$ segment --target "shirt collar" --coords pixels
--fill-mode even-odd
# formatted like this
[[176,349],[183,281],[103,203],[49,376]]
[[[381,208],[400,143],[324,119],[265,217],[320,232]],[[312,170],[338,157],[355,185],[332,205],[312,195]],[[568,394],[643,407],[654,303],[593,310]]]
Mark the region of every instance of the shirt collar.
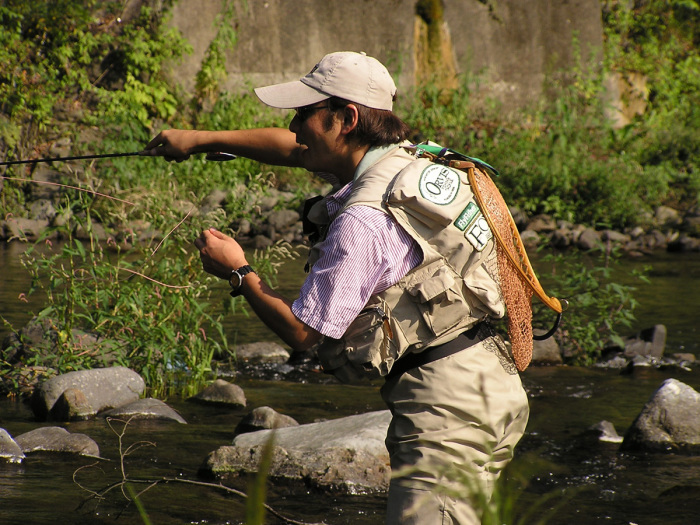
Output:
[[352,192],[353,182],[350,182],[343,186],[335,192],[327,197],[326,204],[330,219],[333,220],[337,214],[343,207],[349,198]]

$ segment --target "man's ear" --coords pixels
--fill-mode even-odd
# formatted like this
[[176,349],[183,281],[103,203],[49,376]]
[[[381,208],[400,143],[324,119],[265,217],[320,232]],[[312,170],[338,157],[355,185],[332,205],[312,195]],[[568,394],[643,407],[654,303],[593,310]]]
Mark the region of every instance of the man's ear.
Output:
[[356,106],[353,104],[347,104],[343,109],[343,119],[341,133],[347,134],[356,128],[359,122],[359,113]]

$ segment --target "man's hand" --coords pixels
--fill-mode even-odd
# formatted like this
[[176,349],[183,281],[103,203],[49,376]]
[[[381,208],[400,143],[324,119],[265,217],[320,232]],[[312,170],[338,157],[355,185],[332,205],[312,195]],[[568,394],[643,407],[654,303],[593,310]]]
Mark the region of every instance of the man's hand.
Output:
[[194,151],[197,142],[195,136],[198,131],[170,129],[171,130],[164,130],[148,143],[144,151],[144,155],[157,156],[162,156],[166,160],[180,162],[187,160]]
[[[321,340],[322,336],[319,332],[299,320],[292,312],[292,302],[284,297],[264,283],[256,273],[249,273],[245,278],[245,288],[243,293],[248,303],[261,320],[296,352],[308,351]],[[242,248],[236,240],[214,229],[206,230],[193,242],[200,252],[203,268],[207,272],[223,279],[229,279],[232,271],[248,264]]]
[[200,252],[200,257],[204,271],[222,279],[229,279],[232,271],[248,264],[245,257],[243,250],[239,243],[234,239],[213,228],[203,231],[201,235],[193,242]]

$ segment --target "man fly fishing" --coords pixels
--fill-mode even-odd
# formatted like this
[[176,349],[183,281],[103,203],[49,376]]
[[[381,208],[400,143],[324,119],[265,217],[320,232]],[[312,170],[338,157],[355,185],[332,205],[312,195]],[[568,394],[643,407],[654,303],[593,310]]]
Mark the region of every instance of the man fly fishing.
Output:
[[487,320],[505,316],[504,298],[499,285],[496,241],[473,196],[464,172],[436,162],[406,140],[411,130],[392,111],[397,89],[388,71],[380,62],[360,52],[329,53],[301,80],[255,89],[257,96],[268,106],[297,110],[288,128],[217,131],[165,130],[145,147],[149,154],[180,162],[195,153],[222,152],[274,165],[302,167],[334,183],[332,194],[308,204],[305,221],[312,229],[308,275],[296,299],[291,300],[274,291],[254,272],[237,240],[214,229],[207,229],[195,241],[205,271],[229,282],[234,296],[242,295],[262,321],[296,352],[316,351],[325,370],[344,381],[366,373],[385,377],[380,393],[393,415],[386,439],[393,475],[390,485],[386,520],[387,524],[480,524],[476,497],[457,499],[441,488],[451,488],[455,471],[471,477],[482,496],[488,494],[525,430],[530,409],[513,357]]

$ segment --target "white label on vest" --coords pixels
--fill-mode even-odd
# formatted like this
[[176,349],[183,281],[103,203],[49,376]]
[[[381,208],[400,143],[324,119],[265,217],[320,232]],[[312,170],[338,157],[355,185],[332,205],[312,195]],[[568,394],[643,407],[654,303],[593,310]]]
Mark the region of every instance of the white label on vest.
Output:
[[452,202],[457,195],[460,185],[460,178],[458,173],[448,167],[435,164],[431,164],[423,170],[420,177],[419,184],[420,194],[427,200],[439,205],[446,205]]
[[482,251],[486,246],[489,240],[492,239],[493,235],[486,220],[482,214],[479,214],[476,220],[469,226],[465,232],[465,237],[474,247],[478,251]]

